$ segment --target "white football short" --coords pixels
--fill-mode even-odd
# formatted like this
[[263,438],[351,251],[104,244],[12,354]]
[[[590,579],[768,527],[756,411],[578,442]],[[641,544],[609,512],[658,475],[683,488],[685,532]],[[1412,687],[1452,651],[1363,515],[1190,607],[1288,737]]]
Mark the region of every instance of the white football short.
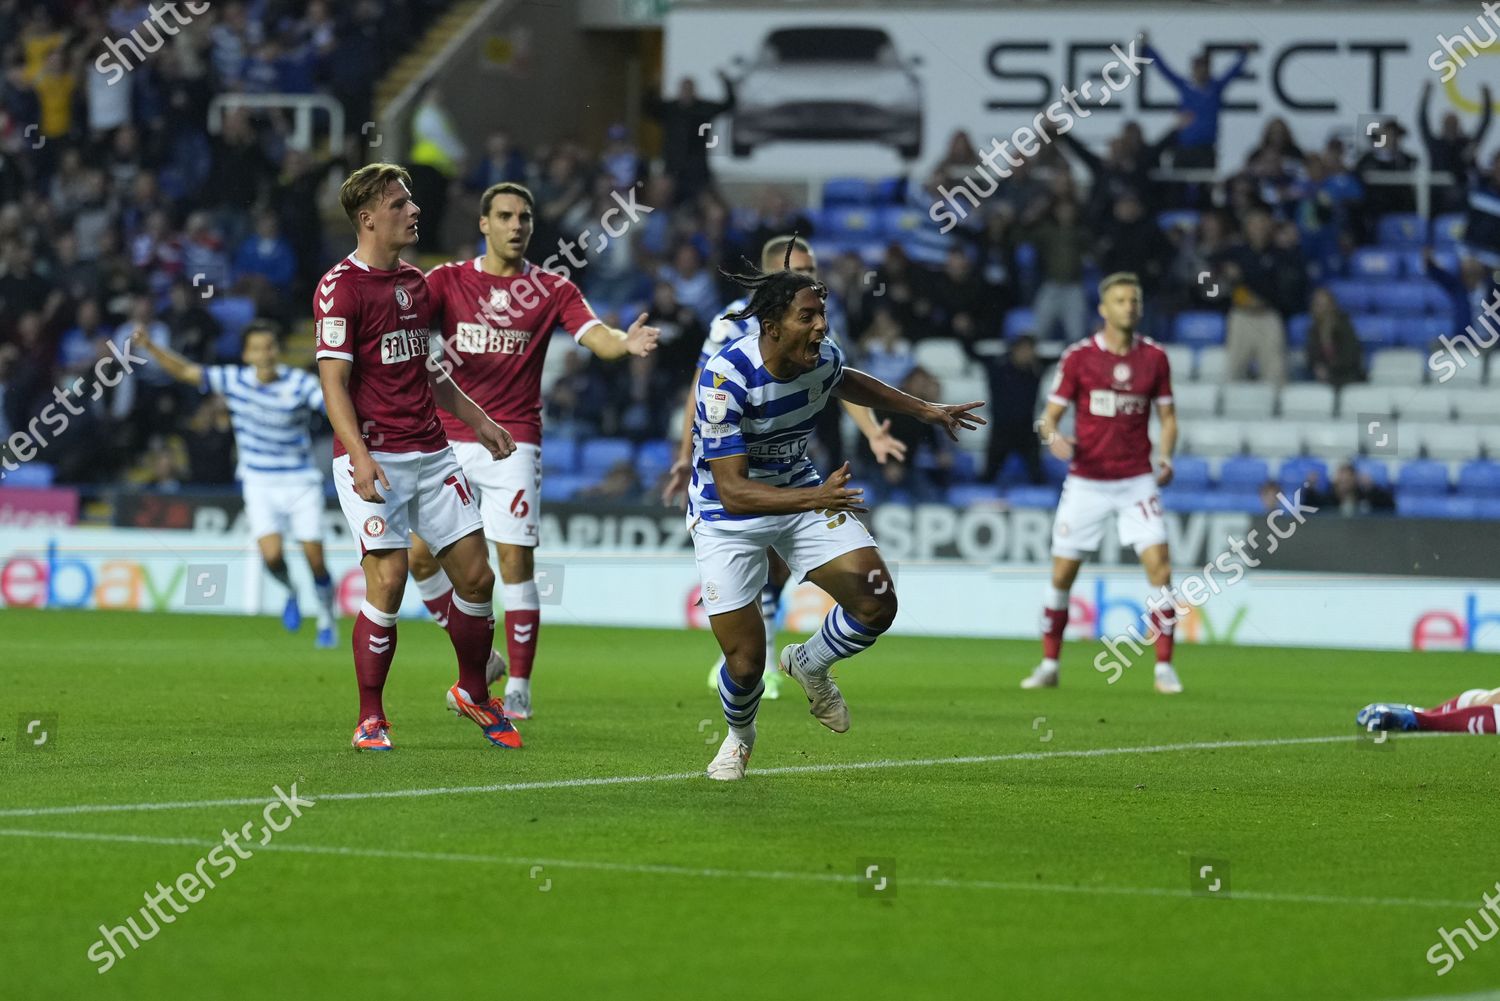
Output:
[[437,452],[371,453],[391,485],[388,491],[377,479],[375,486],[385,503],[371,503],[360,498],[353,485],[352,464],[347,454],[334,459],[332,467],[337,495],[353,536],[360,543],[362,555],[366,551],[411,548],[410,534],[416,531],[436,554],[457,540],[482,529],[479,506],[472,489],[450,447]]
[[795,580],[802,581],[811,572],[845,553],[877,545],[868,531],[852,513],[804,512],[792,515],[767,516],[743,522],[699,520],[690,526],[701,580],[703,606],[710,616],[734,611],[758,600],[769,570],[767,547],[774,548],[790,567]]
[[1121,544],[1133,546],[1138,553],[1151,546],[1168,542],[1159,490],[1152,473],[1118,480],[1093,480],[1070,475],[1064,481],[1053,528],[1052,555],[1068,559],[1077,559],[1099,548],[1107,522],[1113,516],[1118,516],[1118,533]]
[[324,507],[324,485],[321,473],[314,469],[290,473],[262,474],[247,473],[242,480],[242,490],[247,519],[252,538],[257,540],[270,535],[290,536],[295,542],[321,542],[323,538],[322,519]]
[[540,521],[541,450],[538,445],[517,442],[515,453],[496,462],[484,446],[476,442],[451,442],[451,448],[478,495],[485,536],[492,542],[531,547],[538,546]]

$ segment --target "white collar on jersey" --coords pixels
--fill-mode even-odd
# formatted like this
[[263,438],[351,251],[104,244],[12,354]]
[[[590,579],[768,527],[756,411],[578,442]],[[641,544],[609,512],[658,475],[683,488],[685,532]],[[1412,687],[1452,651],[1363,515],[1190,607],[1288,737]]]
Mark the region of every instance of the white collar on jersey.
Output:
[[394,272],[400,270],[400,262],[399,257],[397,267],[393,269],[377,269],[357,258],[357,251],[350,253],[346,259],[358,267],[367,272],[389,274]]
[[[1097,347],[1106,353],[1114,354],[1104,338],[1103,330],[1093,335],[1093,339]],[[1126,349],[1126,355],[1137,343],[1137,339],[1133,334]]]
[[[523,268],[520,274],[521,277],[528,274],[536,268],[529,260],[523,259]],[[475,257],[472,261],[472,266],[475,271],[484,274],[482,266],[483,255]],[[499,276],[488,276],[491,277],[501,277]]]

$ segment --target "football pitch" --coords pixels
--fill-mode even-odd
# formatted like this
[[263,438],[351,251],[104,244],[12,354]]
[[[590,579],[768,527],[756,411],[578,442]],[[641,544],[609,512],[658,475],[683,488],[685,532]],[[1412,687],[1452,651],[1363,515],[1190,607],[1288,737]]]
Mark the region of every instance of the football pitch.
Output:
[[[720,785],[701,776],[724,731],[716,699],[704,683],[713,642],[706,632],[546,627],[523,751],[496,750],[442,705],[454,669],[446,637],[428,622],[403,622],[386,702],[396,751],[378,756],[349,749],[357,709],[349,647],[322,653],[267,619],[8,610],[0,614],[5,740],[0,746],[0,979],[8,998],[460,998],[1345,998],[1471,996],[1500,982],[1500,941],[1476,949],[1441,978],[1426,956],[1440,933],[1474,918],[1497,881],[1494,738],[1355,736],[1354,711],[1379,698],[1431,704],[1469,687],[1498,685],[1494,656],[1179,646],[1183,696],[1157,696],[1145,661],[1112,686],[1089,666],[1093,644],[1068,644],[1062,689],[1022,693],[1016,685],[1037,659],[1036,643],[888,638],[838,672],[854,725],[838,736],[815,723],[795,685],[763,707],[747,780]],[[285,829],[251,839],[198,895],[147,941],[87,956],[106,926],[153,927],[142,897],[197,871],[228,830],[262,832],[265,805],[293,787],[314,805],[271,813]]]

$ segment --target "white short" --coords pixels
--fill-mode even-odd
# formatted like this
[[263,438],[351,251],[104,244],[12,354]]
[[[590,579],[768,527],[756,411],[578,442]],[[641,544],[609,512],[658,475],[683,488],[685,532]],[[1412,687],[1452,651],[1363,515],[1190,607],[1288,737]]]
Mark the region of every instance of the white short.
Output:
[[1147,473],[1119,480],[1092,480],[1070,475],[1065,479],[1054,522],[1052,548],[1052,555],[1069,559],[1077,559],[1099,548],[1108,519],[1118,514],[1118,533],[1121,544],[1132,546],[1139,552],[1154,545],[1167,543],[1167,537],[1159,491],[1153,474]]
[[369,503],[358,496],[353,485],[352,463],[347,455],[334,458],[333,469],[336,491],[353,537],[359,541],[362,552],[411,548],[410,534],[416,531],[436,554],[457,540],[481,529],[479,506],[466,477],[450,447],[437,452],[371,453],[391,485],[388,491],[377,480],[376,489],[385,499],[384,503]]
[[469,480],[478,492],[485,536],[492,542],[534,547],[538,545],[540,520],[541,449],[535,444],[517,443],[515,453],[496,462],[484,446],[475,442],[452,442],[451,447]]
[[252,538],[257,540],[270,535],[289,535],[295,542],[321,542],[323,538],[322,521],[324,506],[324,485],[321,473],[312,468],[301,472],[282,474],[247,474],[241,482],[246,514]]
[[762,517],[746,522],[717,522],[697,521],[690,527],[701,579],[703,606],[710,616],[734,611],[758,600],[769,570],[767,547],[774,548],[788,564],[796,580],[801,581],[811,572],[841,555],[859,549],[876,546],[875,540],[854,514],[805,512],[797,514]]

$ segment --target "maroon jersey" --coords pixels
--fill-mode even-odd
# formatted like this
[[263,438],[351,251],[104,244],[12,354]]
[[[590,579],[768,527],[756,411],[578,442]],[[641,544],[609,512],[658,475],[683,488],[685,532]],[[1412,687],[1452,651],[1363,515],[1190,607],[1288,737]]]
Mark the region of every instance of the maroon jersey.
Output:
[[1069,473],[1086,479],[1117,480],[1152,472],[1149,428],[1151,403],[1172,404],[1169,361],[1165,352],[1153,340],[1138,335],[1134,337],[1125,355],[1109,352],[1102,332],[1069,346],[1060,359],[1055,383],[1048,398],[1051,403],[1076,406],[1075,436],[1077,442]]
[[[577,340],[599,320],[577,287],[569,279],[525,262],[520,275],[501,277],[483,272],[480,258],[437,266],[426,277],[441,319],[444,365],[458,386],[519,443],[541,445],[542,371],[551,332],[559,325]],[[444,430],[452,441],[476,441],[473,430],[453,415],[439,411]]]
[[[317,324],[317,358],[338,358],[353,363],[348,387],[363,440],[371,452],[436,452],[448,446],[437,413],[427,369],[433,305],[422,271],[402,261],[394,271],[370,268],[352,254],[326,273],[314,294],[314,314]],[[346,454],[345,445],[335,437],[334,457]]]

